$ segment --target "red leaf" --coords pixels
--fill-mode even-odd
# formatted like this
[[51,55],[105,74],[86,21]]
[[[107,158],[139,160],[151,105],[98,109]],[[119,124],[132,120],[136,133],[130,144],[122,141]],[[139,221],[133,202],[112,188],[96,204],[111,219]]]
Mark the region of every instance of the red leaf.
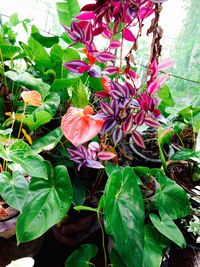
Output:
[[96,4],[88,4],[84,6],[83,6],[81,10],[82,11],[94,11],[96,8]]

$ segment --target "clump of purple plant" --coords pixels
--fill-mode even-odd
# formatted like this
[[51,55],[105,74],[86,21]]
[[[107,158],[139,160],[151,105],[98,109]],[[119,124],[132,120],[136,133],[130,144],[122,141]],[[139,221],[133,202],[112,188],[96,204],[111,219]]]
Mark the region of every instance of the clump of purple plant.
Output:
[[[64,28],[74,43],[82,43],[85,47],[84,52],[86,56],[85,60],[73,60],[65,63],[64,66],[70,71],[81,75],[86,72],[89,76],[101,79],[103,87],[106,90],[95,93],[97,114],[104,122],[101,132],[99,133],[104,146],[109,145],[117,145],[125,136],[130,134],[134,142],[140,147],[144,147],[143,139],[140,130],[140,126],[144,125],[155,128],[161,126],[159,121],[162,117],[158,108],[159,100],[156,93],[169,77],[166,75],[159,75],[159,71],[165,70],[173,65],[173,61],[169,60],[159,64],[158,60],[161,53],[161,47],[160,40],[162,36],[162,30],[158,23],[163,0],[96,0],[96,4],[87,4],[82,8],[80,13],[71,23],[70,28]],[[149,64],[143,78],[135,70],[134,54],[137,50],[138,46],[138,40],[141,35],[145,19],[151,16],[153,17],[147,35],[152,35],[152,41],[151,50],[149,56]],[[96,161],[100,152],[94,156],[90,151],[90,146],[87,150],[84,146],[79,146],[77,150],[69,150],[73,160],[79,164],[79,170],[82,165],[90,167],[100,167],[100,163],[90,164],[91,161]],[[107,46],[102,50],[98,50],[95,41],[100,34],[106,39]],[[123,49],[127,41],[132,44],[127,56],[123,56]]]

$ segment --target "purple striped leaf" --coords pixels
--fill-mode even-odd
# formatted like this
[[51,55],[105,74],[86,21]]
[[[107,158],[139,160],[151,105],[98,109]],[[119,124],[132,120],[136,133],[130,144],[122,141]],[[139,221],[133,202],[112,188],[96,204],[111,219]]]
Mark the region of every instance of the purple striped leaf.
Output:
[[103,133],[104,134],[111,130],[112,129],[117,125],[117,121],[115,119],[111,119],[109,120],[108,120],[104,123],[102,131]]
[[115,111],[114,112],[115,117],[118,116],[120,111],[119,104],[118,100],[114,99],[112,99],[110,103],[111,108]]
[[113,153],[106,151],[100,151],[97,155],[98,158],[103,161],[108,160],[109,160],[113,159],[116,155]]
[[114,116],[114,112],[110,105],[104,102],[100,102],[100,106],[102,111],[107,115],[112,116]]
[[120,41],[116,40],[112,40],[110,43],[109,48],[112,49],[116,49],[122,46],[122,43]]
[[113,81],[111,83],[111,91],[112,97],[116,99],[126,97],[126,93],[123,86],[117,82]]
[[132,32],[128,29],[124,29],[123,32],[123,38],[128,41],[133,42],[136,40],[136,39]]
[[88,23],[85,28],[84,31],[85,36],[84,39],[87,43],[88,41],[88,44],[91,44],[93,40],[93,39],[92,24],[90,23]]
[[146,116],[145,120],[145,124],[151,127],[155,127],[154,128],[162,126],[160,124],[160,123],[151,117],[150,116]]
[[132,133],[132,137],[135,144],[143,148],[145,148],[144,142],[141,134],[136,130],[135,129]]
[[130,83],[126,82],[124,86],[129,93],[129,95],[134,96],[136,95],[136,88],[131,85]]
[[102,71],[106,72],[107,75],[113,75],[119,72],[119,68],[114,66],[109,66],[103,69],[105,70]]
[[126,120],[125,121],[124,123],[123,121],[122,128],[123,132],[127,133],[131,131],[133,127],[134,122],[134,118],[133,114],[129,114]]
[[134,120],[135,124],[139,126],[143,124],[144,123],[145,115],[143,110],[141,110],[135,115]]
[[87,160],[84,162],[84,166],[91,168],[98,169],[104,168],[104,166],[99,162],[95,160],[89,160],[91,159]]
[[83,73],[90,69],[90,67],[86,62],[79,60],[73,60],[71,61],[70,61],[66,63],[63,64],[63,66],[67,68],[69,71],[77,73]]
[[112,61],[115,60],[116,56],[109,52],[100,52],[102,53],[98,53],[96,57],[99,62],[103,62],[103,63],[108,61]]
[[90,20],[95,19],[96,16],[95,16],[94,12],[90,11],[85,11],[87,12],[84,12],[80,14],[75,17],[76,19],[83,20],[83,21],[86,20]]
[[78,25],[79,24],[74,21],[72,21],[71,24],[71,32],[75,35],[81,40],[85,39],[84,38],[84,34],[83,29]]
[[120,142],[123,136],[123,134],[122,129],[118,127],[119,128],[114,129],[113,133],[112,134],[112,138],[115,145]]
[[150,95],[151,96],[157,93],[160,87],[160,86],[157,81],[158,80],[156,80],[152,81],[149,85],[148,84],[147,91]]

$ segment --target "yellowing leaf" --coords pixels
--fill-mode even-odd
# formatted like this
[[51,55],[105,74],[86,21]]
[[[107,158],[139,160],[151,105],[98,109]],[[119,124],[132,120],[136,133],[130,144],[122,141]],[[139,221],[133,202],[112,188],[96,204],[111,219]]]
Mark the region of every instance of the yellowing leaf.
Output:
[[34,90],[30,91],[24,91],[21,93],[21,97],[22,97],[25,103],[33,106],[40,106],[42,102],[42,99],[40,93]]
[[24,136],[27,140],[30,145],[32,145],[33,142],[31,137],[26,131],[23,127],[22,129],[22,132]]

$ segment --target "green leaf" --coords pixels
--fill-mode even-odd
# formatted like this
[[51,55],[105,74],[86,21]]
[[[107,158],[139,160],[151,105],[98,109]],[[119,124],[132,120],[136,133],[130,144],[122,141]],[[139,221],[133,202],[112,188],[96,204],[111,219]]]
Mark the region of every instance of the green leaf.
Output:
[[176,219],[181,218],[187,216],[190,212],[189,202],[188,197],[186,193],[180,186],[160,172],[158,172],[156,176],[156,178],[160,186],[156,191],[155,198],[155,202],[156,206],[159,210],[163,208],[172,219]]
[[106,184],[104,196],[104,216],[106,232],[112,237],[115,244],[116,248],[122,259],[129,267],[136,267],[142,265],[143,255],[144,233],[144,204],[142,195],[139,187],[137,182],[137,178],[131,167],[127,167],[122,169],[117,167],[116,166],[116,170],[111,173]]
[[31,148],[34,153],[39,153],[43,151],[49,151],[56,147],[56,146],[60,141],[63,135],[61,128],[62,127],[58,127],[46,135],[40,138],[35,140],[32,145]]
[[15,157],[19,158],[23,158],[29,154],[31,153],[31,149],[29,145],[23,141],[21,140],[17,140],[12,144],[11,145],[7,151],[8,154],[10,158]]
[[168,106],[172,107],[174,106],[174,102],[170,91],[170,87],[167,85],[163,85],[165,86],[162,86],[158,92],[159,99],[160,97],[162,101]]
[[32,37],[43,46],[47,48],[51,48],[54,44],[58,44],[59,42],[59,38],[58,36],[54,36],[48,37],[41,35],[39,32],[35,32],[31,34]]
[[[91,267],[91,263],[88,261],[92,258],[95,257],[98,251],[97,247],[95,245],[91,244],[83,244],[79,249],[74,251],[68,258],[65,263],[65,267]],[[94,266],[93,263],[92,265]]]
[[0,44],[0,54],[2,54],[3,60],[13,59],[16,54],[17,54],[21,51],[20,47],[12,45],[8,45]]
[[41,71],[43,71],[47,68],[51,68],[53,67],[52,62],[50,57],[42,45],[38,42],[32,37],[30,37],[28,43],[28,44],[32,51],[33,57],[34,55],[34,60],[36,64],[36,68]]
[[84,205],[83,204],[85,200],[86,192],[86,187],[84,183],[80,178],[79,176],[75,178],[73,182],[73,199],[72,203],[76,206],[80,205]]
[[198,153],[195,151],[191,149],[187,148],[184,148],[178,151],[173,155],[171,159],[174,160],[187,160],[192,158],[193,157],[198,157]]
[[21,212],[26,200],[28,192],[28,183],[27,181],[22,174],[18,172],[14,172],[12,176],[9,172],[3,172],[1,173],[0,174],[0,193],[3,198],[7,204]]
[[150,267],[148,266],[155,267],[159,267],[161,266],[162,256],[163,255],[162,250],[160,246],[160,236],[158,232],[151,226],[153,225],[145,225],[144,234],[144,250],[143,267]]
[[111,266],[112,267],[127,267],[127,266],[122,260],[119,255],[117,251],[113,248],[110,254]]
[[186,248],[186,244],[183,236],[180,230],[179,229],[167,213],[162,212],[161,215],[161,219],[155,214],[150,214],[150,219],[151,221],[158,231],[164,235],[175,243],[182,248]]
[[[49,112],[42,110],[44,111],[36,111],[32,114],[28,115],[26,115],[23,121],[24,124],[28,126],[31,131],[33,131],[37,129],[41,126],[47,123],[52,120],[52,116]],[[21,121],[21,119],[18,119],[18,121]]]
[[83,108],[89,104],[89,95],[87,90],[85,86],[80,79],[76,84],[71,87],[72,91],[72,96],[71,100],[74,107],[81,108]]
[[12,26],[17,26],[15,25],[19,24],[19,22],[20,22],[18,18],[18,14],[16,13],[15,13],[11,15],[10,18],[10,24],[12,24]]
[[75,17],[80,11],[80,9],[79,4],[77,0],[68,0],[64,2],[57,2],[56,5],[59,21],[61,25],[65,25],[65,26],[69,27],[71,23],[71,19]]
[[63,65],[64,62],[67,62],[71,60],[76,60],[80,59],[80,56],[76,49],[72,48],[63,49],[60,45],[54,45],[51,50],[50,53],[51,58],[54,65],[54,69],[56,73],[56,78],[65,78],[69,72]]
[[[72,188],[69,176],[67,170],[65,166],[60,165],[55,167],[54,171],[52,176],[48,174],[48,180],[41,179],[37,179],[33,178],[30,183],[30,193],[33,193],[31,198],[31,194],[24,208],[17,221],[17,230],[16,234],[18,243],[22,242],[26,242],[34,239],[40,236],[44,233],[51,227],[60,221],[66,214],[71,204],[72,196]],[[52,173],[52,168],[49,163],[48,172],[49,174]]]
[[88,207],[89,206],[84,206],[80,205],[82,206],[76,206],[75,205],[74,210],[81,211],[83,210],[86,211],[96,212],[97,214],[98,210],[99,209]]
[[41,79],[38,79],[33,76],[29,73],[26,72],[18,74],[17,72],[13,71],[7,71],[5,74],[5,76],[12,80],[17,84],[21,85],[29,89],[35,90],[39,92],[44,100],[45,96],[46,97],[49,91],[50,86],[42,81]]
[[54,116],[60,103],[60,96],[55,92],[50,92],[46,98],[45,99],[41,106],[37,108],[38,111],[43,110],[49,113],[53,116]]

